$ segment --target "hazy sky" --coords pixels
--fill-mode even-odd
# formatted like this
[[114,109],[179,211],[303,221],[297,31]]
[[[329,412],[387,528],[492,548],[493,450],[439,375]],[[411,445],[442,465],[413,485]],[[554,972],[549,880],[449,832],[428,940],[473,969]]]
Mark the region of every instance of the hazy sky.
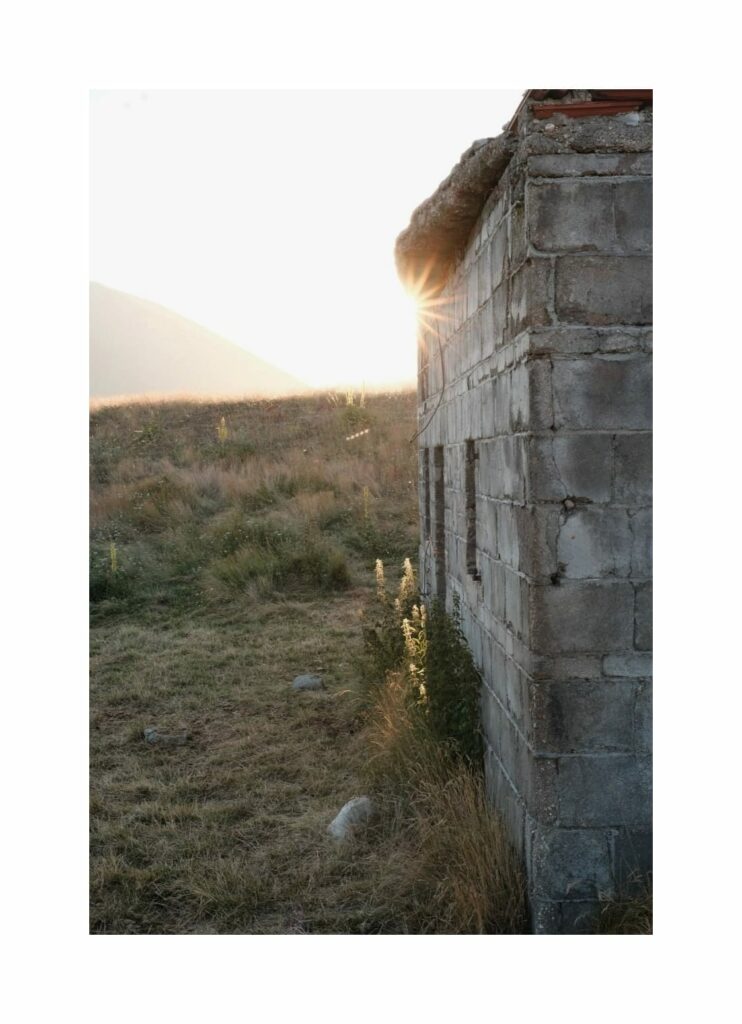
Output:
[[479,92],[305,91],[102,91],[91,93],[91,279],[164,305],[200,323],[315,386],[376,385],[412,378],[415,368],[414,311],[395,275],[393,244],[415,207],[433,191],[473,140],[498,134],[517,106],[523,90]]

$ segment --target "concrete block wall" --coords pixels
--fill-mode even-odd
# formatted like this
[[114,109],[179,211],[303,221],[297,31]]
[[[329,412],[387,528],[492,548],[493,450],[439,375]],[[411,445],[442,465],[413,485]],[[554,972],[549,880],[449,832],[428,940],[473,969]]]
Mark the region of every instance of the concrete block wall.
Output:
[[[419,340],[420,472],[431,484],[420,488],[422,536],[420,567],[423,592],[451,602],[459,594],[464,631],[483,675],[482,711],[488,790],[526,864],[534,929],[538,932],[587,931],[601,902],[624,889],[633,871],[647,872],[651,862],[651,305],[651,114],[537,122],[525,111],[520,121],[516,152],[480,214],[465,251],[449,275],[435,311],[443,316],[421,328]],[[474,496],[466,470],[467,442],[474,442]],[[471,571],[472,508],[475,514],[476,571]]]

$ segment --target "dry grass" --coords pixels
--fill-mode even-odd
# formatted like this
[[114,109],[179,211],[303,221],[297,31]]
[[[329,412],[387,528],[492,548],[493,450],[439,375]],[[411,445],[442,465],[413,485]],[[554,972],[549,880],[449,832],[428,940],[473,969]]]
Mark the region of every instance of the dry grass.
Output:
[[[98,932],[262,932],[358,930],[352,912],[335,904],[338,880],[364,874],[362,866],[340,860],[324,830],[340,804],[356,792],[356,772],[363,753],[349,687],[357,627],[353,607],[362,594],[352,590],[345,599],[282,604],[174,617],[171,612],[154,610],[145,621],[108,619],[93,630],[91,750],[92,775],[91,798],[91,929]],[[188,727],[191,737],[185,748],[148,747],[141,732],[150,723],[167,730]],[[289,687],[294,675],[305,670],[322,671],[328,687],[324,694],[294,694]]]
[[[415,452],[407,442],[414,420],[414,401],[410,394],[368,396],[364,407],[342,405],[330,395],[260,402],[141,404],[102,407],[91,418],[91,590],[96,617],[156,602],[169,604],[264,598],[274,593],[296,593],[298,589],[342,590],[367,572],[379,555],[400,561],[416,544]],[[350,442],[345,437],[361,425],[369,432]],[[110,570],[110,543],[116,544],[117,569]]]
[[635,876],[626,883],[624,893],[607,902],[602,906],[596,929],[599,934],[634,934],[649,935],[653,934],[653,896],[651,880],[641,876]]
[[482,775],[440,745],[409,695],[409,684],[402,674],[390,674],[385,684],[376,691],[368,720],[366,735],[371,754],[365,774],[380,803],[390,845],[377,904],[392,909],[406,932],[446,934],[497,933],[521,933],[527,930],[524,878],[517,858],[506,837],[500,820],[487,802]]
[[[383,557],[392,569],[417,547],[417,509],[413,395],[368,396],[363,409],[325,395],[263,402],[149,403],[100,407],[91,418],[91,930],[98,933],[383,933],[522,931],[522,879],[477,777],[450,758],[419,727],[392,681],[378,689],[370,719],[361,714],[357,688],[361,644],[360,613],[372,592],[374,559]],[[330,840],[325,830],[341,804],[371,787],[381,811],[375,826],[343,845]],[[143,742],[147,725],[190,732],[187,745],[163,749]],[[323,674],[326,692],[298,694],[289,688],[293,676],[306,670]],[[348,443],[345,437],[368,427],[369,433]]]
[[[91,634],[91,930],[104,933],[355,932],[369,931],[381,852],[372,843],[339,849],[326,835],[326,827],[342,803],[357,793],[365,753],[353,692],[360,639],[359,612],[368,594],[378,542],[403,558],[416,541],[415,451],[406,442],[414,428],[414,398],[404,394],[367,397],[365,408],[348,407],[325,396],[258,403],[146,403],[100,408],[91,418],[92,629]],[[238,557],[277,561],[280,572],[247,573],[233,585],[217,578],[224,561]],[[188,744],[174,748],[149,747],[142,738],[146,725],[190,730]],[[294,694],[289,687],[294,674],[321,671],[328,687],[325,693]],[[370,433],[351,443],[344,438],[359,421],[369,424]],[[334,557],[347,572],[317,584]],[[224,416],[228,438],[220,442],[218,428]],[[290,563],[299,550],[305,561]]]

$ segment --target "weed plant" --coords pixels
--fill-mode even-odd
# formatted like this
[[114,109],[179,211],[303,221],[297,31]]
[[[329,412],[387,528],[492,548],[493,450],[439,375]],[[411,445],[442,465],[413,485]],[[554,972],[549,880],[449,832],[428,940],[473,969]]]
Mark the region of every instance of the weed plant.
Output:
[[488,803],[484,787],[479,711],[480,679],[463,636],[457,606],[452,617],[436,604],[428,614],[420,600],[412,564],[406,559],[396,596],[388,592],[383,563],[376,562],[376,593],[364,618],[363,692],[369,757],[363,773],[382,810],[381,842],[388,852],[376,902],[408,931],[418,933],[521,933],[527,929],[524,877],[521,865],[505,834],[501,820]]
[[596,930],[599,934],[634,934],[651,935],[653,931],[653,895],[651,878],[635,875],[625,883],[621,892],[603,904],[598,918]]
[[372,692],[383,684],[389,672],[401,672],[408,682],[409,695],[426,719],[429,730],[435,739],[448,744],[477,770],[481,765],[480,695],[481,679],[462,631],[459,602],[455,596],[451,615],[435,600],[429,611],[422,605],[411,560],[406,559],[396,596],[392,597],[387,590],[383,562],[377,561],[375,599],[364,617],[363,634],[365,655],[362,670],[366,693]]

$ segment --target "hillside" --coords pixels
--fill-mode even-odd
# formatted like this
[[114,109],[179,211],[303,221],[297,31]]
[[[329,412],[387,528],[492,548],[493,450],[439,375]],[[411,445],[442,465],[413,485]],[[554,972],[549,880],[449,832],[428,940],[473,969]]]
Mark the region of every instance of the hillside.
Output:
[[134,395],[236,395],[267,396],[297,394],[307,389],[299,380],[265,362],[226,339],[158,304],[91,282],[90,287],[90,395],[94,398]]

